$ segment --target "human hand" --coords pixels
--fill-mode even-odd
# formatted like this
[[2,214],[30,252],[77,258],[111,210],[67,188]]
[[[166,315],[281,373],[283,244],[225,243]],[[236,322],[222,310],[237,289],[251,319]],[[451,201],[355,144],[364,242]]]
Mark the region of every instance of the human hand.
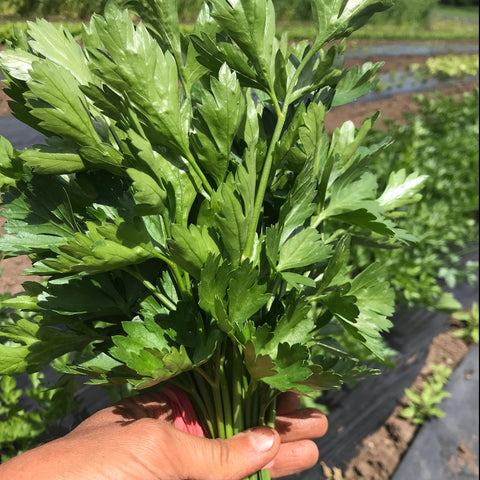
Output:
[[327,421],[324,415],[313,409],[298,410],[299,397],[290,393],[279,396],[276,430],[265,427],[250,429],[226,440],[213,440],[193,435],[175,428],[172,406],[167,396],[161,392],[139,395],[126,399],[114,406],[102,410],[91,416],[66,436],[25,453],[0,466],[0,479],[37,480],[167,480],[240,480],[257,471],[269,467],[273,478],[292,474],[312,467],[318,459],[318,449],[311,439],[323,436],[327,428]]

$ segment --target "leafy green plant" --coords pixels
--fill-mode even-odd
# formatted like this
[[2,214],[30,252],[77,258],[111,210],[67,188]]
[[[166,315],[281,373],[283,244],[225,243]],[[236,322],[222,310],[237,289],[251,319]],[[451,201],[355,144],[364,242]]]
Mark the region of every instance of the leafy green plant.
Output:
[[423,424],[428,418],[435,417],[444,417],[445,413],[440,408],[436,406],[444,398],[451,395],[443,389],[453,370],[445,365],[440,364],[438,365],[432,365],[432,374],[427,381],[422,383],[422,389],[420,393],[417,393],[408,388],[404,391],[410,400],[407,406],[401,411],[400,416],[411,420],[415,424]]
[[408,68],[411,70],[416,71],[420,78],[428,78],[432,76],[437,76],[443,78],[472,76],[477,75],[479,70],[479,59],[478,54],[474,55],[460,55],[448,54],[450,55],[445,55],[428,58],[424,64],[413,64]]
[[[26,33],[28,29],[28,23],[25,21],[21,21],[17,22],[10,22],[0,23],[0,44],[3,44],[14,41],[14,39],[18,36]],[[83,28],[81,24],[77,23],[63,22],[62,24],[63,28],[67,29],[72,36],[76,38],[80,36]]]
[[[10,376],[1,376],[0,381],[0,457],[3,462],[25,451],[33,448],[52,437],[58,436],[60,421],[79,406],[74,398],[76,387],[73,377],[55,387],[46,383],[44,373],[33,373],[27,376],[31,386],[25,389],[17,386],[17,380]],[[20,403],[21,398],[29,405],[28,409]]]
[[59,16],[70,19],[87,18],[95,12],[99,13],[103,10],[106,0],[84,0],[80,2],[73,0],[4,0],[3,10],[4,14],[19,16],[25,18],[29,18],[42,17],[52,15]]
[[[80,406],[74,397],[77,385],[74,377],[70,376],[60,377],[51,370],[62,368],[66,361],[66,357],[54,359],[53,364],[50,368],[50,381],[46,380],[45,372],[36,372],[17,378],[10,376],[0,376],[0,460],[5,461],[12,457],[37,446],[47,439],[57,436],[60,429],[61,420]],[[7,328],[15,324],[21,319],[28,319],[27,315],[13,311],[7,312],[3,310],[0,313],[0,328]],[[10,340],[6,340],[0,344],[7,348],[16,345]],[[9,293],[0,295],[1,301],[6,300],[10,297]],[[23,386],[18,385],[20,379]]]
[[[446,286],[451,288],[464,281],[472,281],[476,278],[477,262],[462,262],[462,254],[474,245],[478,245],[478,175],[479,171],[478,152],[478,89],[472,93],[463,95],[461,99],[450,98],[444,95],[418,96],[419,115],[409,115],[406,125],[388,122],[387,135],[393,140],[389,147],[378,152],[372,160],[374,170],[378,173],[381,188],[389,181],[390,169],[421,173],[427,177],[422,190],[422,199],[394,215],[398,224],[415,235],[419,241],[404,249],[391,248],[387,245],[379,249],[377,244],[374,248],[366,242],[357,243],[354,250],[358,265],[364,266],[376,261],[389,266],[389,279],[396,290],[398,301],[406,304],[456,311],[459,307],[444,291]],[[385,137],[385,131],[378,130],[370,133],[366,141],[374,144]]]
[[472,306],[471,310],[467,312],[463,311],[460,311],[453,314],[453,318],[464,323],[463,327],[459,328],[453,332],[453,337],[460,338],[467,343],[479,343],[479,313],[478,304],[476,301]]
[[393,7],[386,11],[375,15],[372,20],[373,24],[408,25],[416,27],[428,25],[430,15],[437,4],[439,0],[428,0],[420,2],[413,0],[396,0]]
[[[34,263],[28,273],[48,276],[46,283],[24,282],[25,293],[2,303],[35,315],[0,329],[0,335],[15,344],[0,346],[0,372],[7,375],[38,371],[56,358],[70,353],[69,364],[60,369],[63,373],[88,375],[92,384],[130,384],[138,390],[173,382],[188,392],[209,436],[228,437],[251,426],[273,423],[277,393],[292,389],[307,395],[376,372],[363,365],[337,340],[340,334],[352,336],[378,358],[385,353],[380,333],[388,329],[395,302],[380,262],[354,272],[348,247],[352,241],[384,238],[389,245],[408,243],[414,239],[393,222],[391,213],[416,200],[423,177],[396,173],[382,191],[366,165],[386,144],[360,146],[376,117],[366,120],[358,131],[349,121],[328,137],[323,126],[328,109],[348,103],[373,89],[380,64],[367,64],[343,71],[345,42],[322,49],[363,25],[373,13],[387,7],[381,0],[312,1],[316,40],[293,45],[275,38],[275,12],[270,0],[211,1],[205,4],[192,33],[181,37],[174,3],[161,0],[125,1],[144,21],[136,24],[129,13],[112,2],[84,28],[80,47],[67,31],[41,20],[29,24],[28,37],[20,34],[10,49],[0,54],[14,116],[46,135],[48,143],[23,151],[14,150],[5,139],[0,139],[0,175],[6,234],[0,240],[0,247],[10,256],[28,253]],[[269,479],[267,470],[253,478]]]

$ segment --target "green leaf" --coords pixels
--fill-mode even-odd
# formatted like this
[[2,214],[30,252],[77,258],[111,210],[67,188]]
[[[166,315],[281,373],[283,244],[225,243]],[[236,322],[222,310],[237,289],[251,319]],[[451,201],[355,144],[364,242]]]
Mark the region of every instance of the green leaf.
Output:
[[406,170],[402,169],[391,173],[386,187],[382,195],[377,199],[384,211],[390,211],[403,206],[418,202],[422,198],[420,193],[419,193],[428,177],[425,175],[420,175],[416,172],[406,176]]
[[444,411],[437,407],[434,407],[429,410],[430,417],[431,416],[435,416],[441,418],[445,417],[446,413]]
[[0,326],[0,337],[6,338],[22,345],[16,346],[10,346],[0,345],[0,374],[7,375],[18,375],[26,371],[31,372],[39,371],[47,365],[54,359],[66,353],[83,349],[93,338],[75,333],[65,332],[52,328],[42,326],[25,319],[19,319],[15,325]]
[[107,170],[117,175],[123,171],[119,168],[123,162],[123,156],[118,150],[109,144],[105,143],[99,143],[96,145],[81,147],[79,151],[81,158],[93,166]]
[[257,355],[254,344],[252,342],[248,342],[245,348],[245,365],[252,378],[256,380],[265,380],[266,377],[274,376],[276,373],[274,369],[274,364],[270,356],[261,354]]
[[19,189],[12,189],[3,196],[5,207],[2,213],[7,220],[4,227],[10,235],[3,235],[0,239],[0,247],[3,251],[11,253],[16,252],[29,252],[33,250],[52,249],[59,245],[66,243],[66,239],[71,238],[76,230],[76,225],[71,206],[63,188],[65,183],[62,179],[43,176],[34,178],[28,185],[19,184]]
[[47,145],[35,145],[33,149],[27,149],[20,153],[19,158],[29,167],[35,172],[42,174],[66,174],[84,170],[87,166],[78,153],[78,144],[68,141],[60,137],[47,138]]
[[331,285],[337,285],[342,283],[346,280],[346,276],[349,270],[348,262],[350,255],[350,240],[348,236],[344,235],[339,240],[323,274],[322,278],[318,287],[318,291],[321,292]]
[[294,185],[289,193],[285,202],[280,208],[279,217],[279,224],[281,231],[280,243],[284,243],[296,229],[303,226],[306,221],[313,213],[315,209],[314,199],[316,192],[312,169],[307,165],[297,177]]
[[407,406],[407,407],[403,409],[400,413],[400,416],[404,418],[413,418],[415,415],[416,414],[414,406]]
[[4,192],[8,190],[8,188],[15,185],[17,180],[21,179],[23,172],[23,168],[21,163],[18,159],[18,155],[14,150],[10,142],[3,137],[0,137],[0,191]]
[[179,68],[183,67],[180,37],[179,22],[176,2],[165,0],[124,0],[123,4],[127,7],[133,8],[147,25],[149,29],[155,36],[155,37],[164,51],[169,50],[174,54]]
[[219,70],[218,79],[212,77],[210,81],[211,85],[211,92],[202,89],[201,103],[197,106],[200,116],[199,121],[195,126],[197,131],[193,137],[195,142],[197,154],[201,164],[205,169],[216,181],[217,185],[222,183],[226,174],[233,140],[245,113],[245,100],[235,75],[229,69],[225,63]]
[[239,81],[242,86],[255,88],[266,89],[258,80],[255,70],[249,64],[247,56],[232,44],[226,41],[218,42],[215,33],[209,35],[205,32],[192,35],[191,40],[196,50],[199,54],[197,59],[201,65],[216,75],[225,62],[237,75]]
[[105,222],[100,225],[90,222],[86,222],[86,233],[77,233],[67,242],[58,249],[60,253],[56,258],[45,259],[35,263],[31,271],[40,274],[49,274],[52,270],[65,273],[70,272],[86,271],[93,273],[111,270],[141,263],[158,256],[143,222],[138,217],[132,222],[127,222],[119,218],[116,223]]
[[281,272],[281,276],[287,283],[291,285],[295,288],[300,290],[303,286],[311,287],[316,287],[316,281],[304,275],[299,274],[291,272]]
[[296,299],[291,294],[285,313],[279,319],[273,331],[272,339],[263,347],[262,351],[272,353],[276,350],[280,343],[285,343],[291,346],[296,344],[303,345],[308,344],[312,339],[312,333],[315,327],[313,319],[308,315],[310,307],[304,298]]
[[306,154],[312,157],[313,170],[313,174],[316,178],[322,171],[327,160],[326,149],[328,148],[327,137],[324,129],[325,113],[326,115],[325,107],[321,104],[311,103],[303,117],[303,124],[299,131],[299,137]]
[[180,160],[170,157],[168,160],[158,152],[154,150],[150,142],[130,129],[128,133],[131,147],[137,158],[144,166],[143,170],[151,176],[157,178],[159,185],[164,185],[167,191],[167,200],[171,223],[186,225],[188,220],[189,213],[196,196],[199,183],[198,177],[194,176]]
[[261,82],[272,92],[275,79],[275,61],[276,53],[273,49],[275,34],[275,14],[272,0],[240,0],[234,3],[230,3],[223,0],[211,0],[211,15],[246,55],[253,65]]
[[331,255],[332,247],[323,243],[322,238],[316,229],[308,227],[291,236],[280,248],[277,270],[281,271],[304,267],[326,260]]
[[346,325],[349,332],[353,333],[354,337],[357,334],[355,322],[360,312],[356,304],[356,297],[347,294],[350,290],[350,284],[345,284],[328,293],[328,294],[319,296],[319,298],[329,311],[342,321],[342,325]]
[[[305,387],[301,384],[312,376],[312,371],[307,365],[308,351],[305,346],[297,344],[291,346],[285,343],[280,343],[274,362],[276,374],[262,379],[266,383],[272,387],[280,391],[285,391],[294,390],[303,391]],[[308,387],[306,391],[312,391]]]
[[[63,316],[77,316],[83,320],[99,318],[108,318],[113,322],[117,322],[118,318],[125,319],[130,318],[138,297],[144,292],[144,287],[131,277],[126,274],[117,273],[116,275],[102,274],[79,278],[71,277],[60,279],[51,280],[38,296],[38,306],[48,312],[53,312]],[[122,287],[117,286],[120,279],[122,283]]]
[[256,172],[253,165],[242,164],[238,169],[235,176],[230,174],[225,181],[212,196],[212,205],[216,220],[217,227],[220,233],[221,239],[229,255],[230,260],[235,266],[240,263],[248,238],[248,234],[253,217],[256,183]]
[[330,195],[330,200],[327,206],[320,214],[315,224],[317,224],[326,218],[333,217],[344,222],[372,231],[384,236],[396,237],[404,241],[411,241],[415,238],[400,229],[397,229],[392,221],[384,217],[382,209],[380,205],[376,200],[377,183],[375,175],[362,169],[357,166],[353,166],[335,180],[331,186]]
[[392,325],[391,321],[388,319],[394,312],[394,291],[382,277],[383,268],[379,263],[371,265],[353,279],[349,294],[355,297],[359,314],[353,323],[347,318],[342,318],[344,326],[349,329],[354,336],[362,341],[366,347],[379,358],[383,357],[383,348],[379,342],[380,336],[380,332],[388,330]]
[[317,37],[315,42],[322,44],[332,35],[334,34],[335,22],[340,12],[343,2],[342,0],[314,0],[311,2],[312,10],[312,15]]
[[21,346],[13,347],[0,344],[0,371],[2,375],[18,375],[25,372],[29,364],[25,359],[28,356],[29,350],[27,346]]
[[200,278],[200,273],[210,255],[214,257],[220,256],[220,250],[206,227],[201,228],[193,224],[187,227],[175,224],[172,227],[172,239],[168,241],[169,253],[170,257],[182,268],[198,279]]
[[177,67],[174,58],[170,52],[163,53],[160,47],[148,32],[143,24],[134,25],[127,11],[119,10],[111,1],[105,12],[105,18],[95,16],[86,29],[85,46],[90,56],[94,73],[106,85],[128,99],[128,103],[133,107],[149,140],[154,144],[163,144],[184,155],[189,155],[187,134],[189,113],[181,109]]
[[221,262],[221,258],[209,256],[202,270],[199,285],[199,306],[214,317],[216,316],[216,298],[220,301],[225,298],[227,289],[230,279],[232,269],[231,265],[226,262]]
[[373,14],[389,8],[393,3],[389,0],[311,0],[313,18],[317,33],[316,43],[322,44],[328,41],[347,36],[364,25]]
[[417,403],[421,403],[421,400],[420,395],[412,391],[411,389],[407,388],[405,390],[405,394],[412,400]]
[[8,50],[0,52],[0,67],[7,72],[9,76],[15,79],[20,80],[25,82],[30,80],[30,71],[32,67],[32,63],[38,59],[38,56],[18,48],[14,50]]
[[28,34],[31,38],[29,45],[32,50],[41,58],[46,58],[68,71],[81,84],[87,84],[93,82],[93,77],[88,65],[87,58],[79,44],[72,36],[66,28],[61,25],[57,27],[43,19],[37,19],[37,22],[28,22]]
[[350,103],[373,90],[377,85],[379,80],[375,76],[378,71],[383,64],[381,62],[374,64],[368,62],[360,66],[356,65],[349,71],[345,75],[339,82],[331,106],[336,107]]
[[[32,115],[40,120],[38,125],[52,134],[65,137],[74,141],[81,145],[96,145],[100,139],[92,123],[92,119],[89,113],[86,100],[79,87],[79,83],[69,71],[47,59],[40,61],[34,62],[30,71],[30,79],[27,83],[30,90],[24,95],[31,106],[30,111]],[[45,106],[35,106],[40,104],[37,100],[41,101]]]
[[142,213],[149,214],[162,213],[165,209],[165,202],[167,198],[167,191],[149,175],[141,171],[131,168],[127,169],[127,173],[133,181],[134,197],[137,204],[137,212],[140,208]]
[[245,323],[265,305],[270,298],[270,294],[266,292],[266,285],[260,285],[257,283],[258,279],[258,272],[249,261],[245,261],[232,273],[228,288],[228,316],[231,323],[237,326],[241,329]]

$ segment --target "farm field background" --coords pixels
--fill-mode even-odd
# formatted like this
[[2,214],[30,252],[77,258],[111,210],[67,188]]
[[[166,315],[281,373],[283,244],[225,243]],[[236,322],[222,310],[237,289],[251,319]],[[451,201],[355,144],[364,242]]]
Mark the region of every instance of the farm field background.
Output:
[[[388,338],[400,353],[396,358],[397,370],[385,370],[382,376],[365,381],[357,387],[329,394],[325,400],[331,411],[330,436],[319,442],[320,455],[329,467],[338,467],[347,474],[348,479],[386,480],[392,477],[392,471],[398,467],[398,463],[385,469],[380,465],[372,465],[370,456],[354,458],[361,450],[362,441],[382,427],[401,399],[404,388],[412,385],[425,366],[430,345],[438,335],[446,335],[451,329],[449,315],[424,309],[400,311],[395,320],[395,329]],[[406,71],[412,65],[424,65],[428,59],[452,53],[456,55],[465,54],[478,57],[478,8],[457,8],[437,7],[432,14],[428,27],[402,25],[398,28],[373,26],[368,26],[348,41],[346,66],[350,67],[358,63],[384,61],[381,73]],[[412,117],[406,118],[405,113],[418,113],[421,107],[415,96],[420,92],[428,96],[439,92],[461,104],[463,93],[474,94],[478,86],[478,69],[477,74],[432,88],[424,89],[420,81],[417,88],[398,94],[380,96],[382,89],[378,89],[378,98],[367,102],[359,100],[353,104],[334,109],[327,114],[325,126],[330,133],[349,119],[359,128],[363,119],[378,111],[382,112],[377,125],[384,131],[388,130],[390,120],[402,126],[415,121]],[[0,134],[9,137],[16,148],[26,148],[33,142],[42,142],[41,137],[31,139],[27,130],[21,131],[10,114],[5,93],[0,91]],[[22,290],[20,272],[29,265],[28,258],[20,257],[1,261],[0,293],[16,293]],[[465,277],[455,288],[456,297],[466,310],[477,298],[478,283],[470,285]],[[359,403],[361,397],[364,407],[383,388],[391,389],[384,399],[372,404],[377,411],[369,416],[363,415],[355,421],[355,412],[347,413],[347,408]],[[100,397],[87,388],[80,391],[86,406],[79,415],[87,415],[109,400],[107,396]],[[295,477],[307,480],[320,478],[333,479],[327,467],[319,465],[311,471]],[[448,345],[440,343],[442,349],[457,348],[456,359],[451,361],[457,365],[469,350],[442,337]],[[286,27],[292,39],[297,38],[299,33],[309,31],[307,26],[294,23]],[[478,242],[471,251],[462,256],[464,262],[478,262]],[[472,447],[478,473],[478,438]],[[11,24],[5,22],[5,17],[0,22],[0,32],[8,32]],[[412,46],[412,53],[402,52],[402,45]],[[414,53],[422,48],[430,49],[433,53]],[[476,267],[471,267],[468,279],[472,280]],[[385,452],[379,448],[375,461]],[[384,47],[383,53],[376,52],[378,47]],[[478,361],[475,367],[478,381]],[[408,479],[405,475],[394,480]],[[68,420],[72,422],[78,421],[78,417]],[[8,20],[19,20],[8,16]],[[390,458],[385,454],[386,462]]]

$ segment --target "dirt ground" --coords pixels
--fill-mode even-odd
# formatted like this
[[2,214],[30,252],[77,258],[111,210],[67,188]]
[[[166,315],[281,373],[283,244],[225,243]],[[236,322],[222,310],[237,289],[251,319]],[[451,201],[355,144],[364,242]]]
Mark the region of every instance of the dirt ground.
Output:
[[[382,427],[374,434],[364,439],[360,453],[350,464],[345,473],[345,480],[388,480],[391,476],[415,435],[417,428],[398,415],[402,408],[403,398]],[[417,108],[414,98],[415,94],[401,94],[384,100],[341,107],[333,110],[327,115],[326,124],[327,131],[331,131],[347,120],[352,120],[358,129],[363,120],[377,111],[381,111],[381,118],[402,121],[405,112],[414,112]],[[429,373],[428,365],[444,363],[454,368],[469,350],[462,341],[452,337],[450,333],[439,335],[432,343],[426,365],[412,387],[416,391]],[[0,278],[0,293],[7,292],[16,293],[22,290],[21,284],[23,280],[20,273],[29,266],[29,260],[23,256],[18,258],[1,260],[0,267],[4,271]],[[421,55],[411,55],[409,56],[396,56],[387,58],[383,71],[402,70],[412,63],[422,63],[429,57]],[[478,81],[473,83],[450,86],[440,90],[447,95],[455,95],[472,90],[478,85]],[[10,114],[6,95],[0,89],[0,115]],[[386,59],[372,57],[361,61],[382,61]],[[347,61],[347,67],[358,62],[358,60],[352,59]]]
[[[408,402],[408,397],[404,396],[383,425],[373,434],[364,439],[358,456],[351,461],[344,475],[344,480],[386,480],[390,479],[414,438],[418,428],[408,420],[398,416]],[[415,392],[421,391],[421,386],[431,373],[431,365],[445,364],[454,370],[469,350],[468,346],[460,339],[453,337],[451,331],[435,337],[431,345],[425,364],[411,388]],[[461,451],[466,457],[469,452],[464,452],[465,448]]]

